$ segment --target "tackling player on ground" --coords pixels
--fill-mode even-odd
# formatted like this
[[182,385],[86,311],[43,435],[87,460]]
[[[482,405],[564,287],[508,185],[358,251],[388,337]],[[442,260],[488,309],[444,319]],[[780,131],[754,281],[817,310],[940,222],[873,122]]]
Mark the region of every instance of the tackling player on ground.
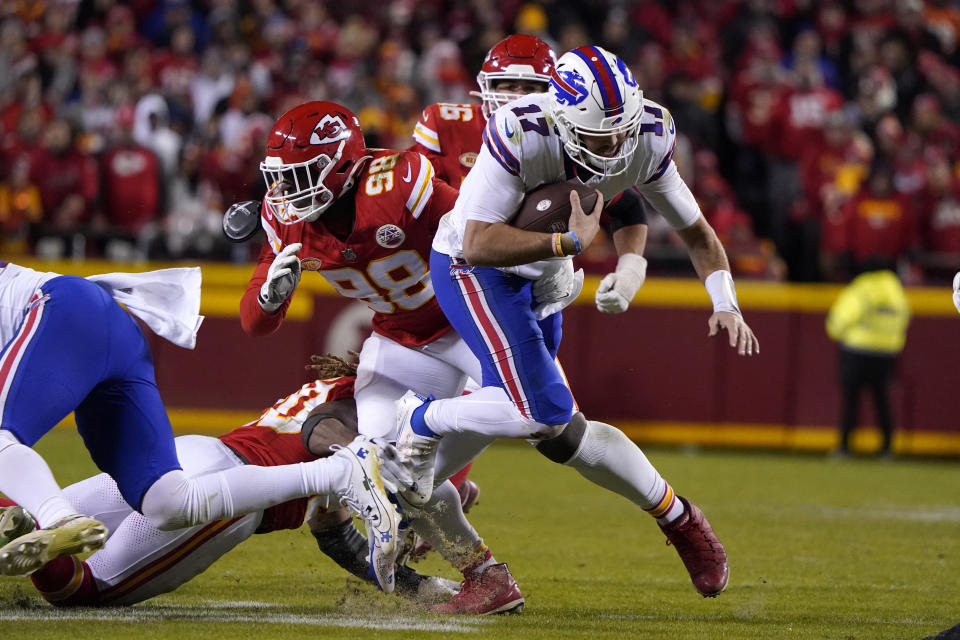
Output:
[[[211,564],[251,535],[298,528],[307,521],[323,552],[356,576],[371,582],[367,543],[353,526],[350,512],[340,509],[325,496],[297,499],[249,514],[174,531],[160,531],[125,502],[114,480],[102,473],[65,488],[63,493],[76,510],[100,519],[110,532],[106,545],[83,562],[74,556],[63,556],[48,562],[30,576],[34,584],[47,601],[57,606],[109,606],[133,604],[173,590],[207,569]],[[352,398],[355,368],[332,357],[315,358],[313,367],[321,372],[321,379],[311,382],[274,404],[253,421],[218,438],[193,435],[176,437],[177,453],[186,473],[195,476],[253,464],[264,466],[296,464],[327,456],[356,439],[356,409]],[[397,592],[428,605],[451,597],[455,583],[421,575],[403,566],[397,569]],[[20,507],[0,500],[0,546],[34,530],[35,520]],[[469,551],[453,550],[468,556]]]

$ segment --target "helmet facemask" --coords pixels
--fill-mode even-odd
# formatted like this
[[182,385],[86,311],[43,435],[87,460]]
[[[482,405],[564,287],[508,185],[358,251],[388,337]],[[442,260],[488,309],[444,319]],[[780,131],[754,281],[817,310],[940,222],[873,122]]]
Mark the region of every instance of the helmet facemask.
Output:
[[542,92],[546,92],[549,85],[549,77],[542,74],[536,74],[532,70],[528,73],[518,72],[491,73],[479,72],[477,80],[481,92],[472,91],[471,95],[481,98],[483,115],[487,118],[493,112],[504,105],[532,92],[526,91],[507,91],[499,90],[494,86],[503,81],[511,80],[542,84],[543,88]]
[[[555,109],[554,116],[563,145],[570,158],[589,171],[599,176],[614,176],[625,172],[638,143],[641,112],[637,112],[630,120],[607,127],[593,128],[581,126],[571,122],[563,111]],[[597,148],[599,144],[611,138],[622,138],[616,147],[602,154],[590,150]],[[603,121],[616,120],[623,118],[607,118]]]
[[278,220],[284,224],[295,224],[302,221],[314,221],[336,201],[342,193],[350,189],[356,173],[362,166],[367,156],[356,161],[340,162],[346,140],[341,140],[332,158],[324,153],[304,162],[285,164],[280,157],[268,155],[260,166],[267,188],[265,200]]

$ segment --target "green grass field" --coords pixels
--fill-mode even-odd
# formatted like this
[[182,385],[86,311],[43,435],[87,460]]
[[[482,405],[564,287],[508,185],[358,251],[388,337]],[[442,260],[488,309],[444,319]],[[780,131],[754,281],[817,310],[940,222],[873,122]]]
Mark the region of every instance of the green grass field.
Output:
[[[719,598],[706,600],[696,595],[678,558],[650,518],[620,497],[589,484],[572,470],[551,464],[525,444],[507,443],[493,447],[478,460],[472,477],[482,486],[482,499],[470,518],[500,560],[508,562],[527,599],[521,616],[449,618],[422,613],[400,598],[385,596],[347,576],[318,551],[306,530],[255,536],[179,591],[124,610],[55,610],[36,596],[28,580],[0,576],[0,628],[9,637],[34,638],[303,638],[305,634],[326,638],[495,638],[845,639],[920,639],[960,623],[960,470],[956,461],[830,461],[817,457],[725,451],[686,452],[670,449],[648,449],[647,455],[677,490],[702,506],[726,546],[731,566],[731,585]],[[58,428],[37,446],[65,485],[94,470],[75,433]],[[416,566],[454,578],[453,572],[432,558]]]

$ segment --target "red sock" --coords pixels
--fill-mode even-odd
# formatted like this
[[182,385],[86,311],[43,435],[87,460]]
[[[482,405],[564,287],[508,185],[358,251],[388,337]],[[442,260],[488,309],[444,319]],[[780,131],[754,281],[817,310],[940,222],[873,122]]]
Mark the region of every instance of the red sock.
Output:
[[64,607],[75,606],[95,606],[99,604],[99,591],[93,579],[92,573],[86,562],[80,562],[75,556],[64,556],[52,560],[30,576],[34,585],[43,597],[51,604]]
[[472,461],[452,476],[449,479],[458,490],[462,484],[466,479],[473,464]]
[[0,497],[0,508],[5,507],[17,506],[17,503],[9,499],[4,497]]

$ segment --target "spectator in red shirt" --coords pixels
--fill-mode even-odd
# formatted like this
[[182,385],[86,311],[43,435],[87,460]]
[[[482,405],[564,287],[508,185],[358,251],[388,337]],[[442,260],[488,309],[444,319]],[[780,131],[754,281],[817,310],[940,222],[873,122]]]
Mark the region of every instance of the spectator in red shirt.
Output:
[[[53,119],[43,132],[42,145],[31,161],[30,172],[31,180],[39,189],[44,213],[42,221],[37,230],[37,251],[49,257],[59,257],[67,252],[66,240],[82,234],[93,213],[99,185],[96,158],[77,149],[73,143],[74,135],[69,123],[61,119]],[[71,243],[71,251],[82,255],[85,250],[80,247],[81,242]]]
[[923,205],[920,226],[924,252],[921,259],[924,270],[925,280],[935,282],[949,282],[960,263],[960,177],[954,173],[947,157],[940,153],[934,153],[927,156],[928,167],[928,182],[922,200]]
[[949,158],[960,158],[960,126],[944,117],[941,108],[939,100],[933,94],[921,94],[913,101],[911,117],[911,132],[917,136],[924,150],[933,148],[937,149]]
[[893,189],[893,169],[885,163],[875,162],[867,182],[843,208],[842,215],[837,224],[825,225],[825,255],[835,259],[842,253],[850,262],[837,260],[835,266],[827,275],[833,279],[861,271],[869,259],[878,258],[894,264],[917,247],[916,212],[911,209],[906,200]]
[[21,110],[14,130],[4,130],[0,138],[0,178],[4,177],[8,168],[12,167],[17,158],[25,155],[31,157],[41,149],[41,135],[47,118],[43,109],[38,107]]
[[133,135],[134,116],[132,107],[126,106],[117,111],[115,139],[112,145],[100,158],[101,192],[101,208],[108,235],[106,254],[115,256],[117,250],[109,247],[120,247],[125,256],[130,255],[133,245],[138,245],[138,254],[145,257],[147,244],[157,232],[156,228],[162,204],[163,186],[161,169],[157,158],[153,152],[135,142]]
[[786,258],[791,269],[799,270],[802,260],[802,248],[793,243],[789,232],[788,217],[792,206],[802,198],[803,191],[797,162],[809,149],[821,144],[827,114],[843,107],[843,99],[840,93],[823,85],[822,76],[815,63],[808,61],[798,61],[793,72],[793,89],[782,94],[772,116],[768,181],[768,234],[774,241],[778,249]]

